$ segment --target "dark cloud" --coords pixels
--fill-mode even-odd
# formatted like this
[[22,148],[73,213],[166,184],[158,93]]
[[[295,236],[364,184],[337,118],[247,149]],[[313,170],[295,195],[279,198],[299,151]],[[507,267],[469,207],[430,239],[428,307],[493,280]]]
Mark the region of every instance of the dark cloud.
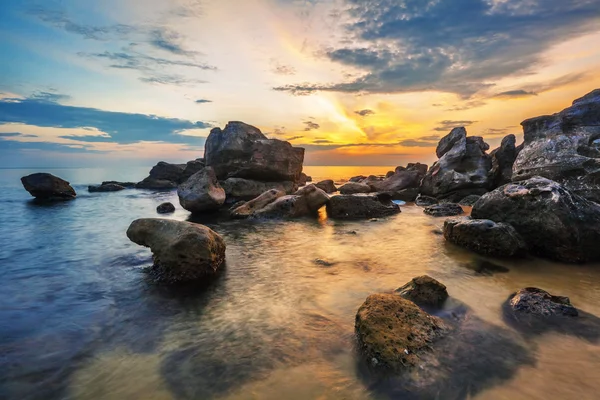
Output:
[[319,139],[311,141],[313,142],[311,143],[315,144],[326,144],[333,143],[332,141],[324,139]]
[[544,52],[556,44],[597,30],[600,14],[597,0],[562,0],[532,1],[510,0],[500,1],[480,0],[441,0],[424,2],[419,0],[344,0],[348,4],[344,14],[349,22],[344,26],[349,39],[361,45],[335,48],[324,51],[324,56],[335,62],[364,71],[363,75],[345,82],[323,83],[303,83],[273,88],[296,95],[305,95],[317,91],[381,93],[395,93],[430,90],[456,93],[465,99],[492,86],[493,82],[507,76],[532,72]]
[[303,136],[294,136],[286,138],[287,141],[290,141],[297,140],[305,137]]
[[438,141],[440,140],[440,136],[436,135],[430,135],[428,136],[423,136],[418,138],[418,140],[427,141]]
[[172,30],[164,28],[155,28],[150,33],[150,45],[154,47],[171,53],[176,55],[187,56],[197,54],[196,52],[185,50],[182,45],[182,38],[180,34]]
[[40,91],[42,92],[37,92],[31,95],[30,98],[40,101],[44,101],[48,102],[57,103],[65,100],[69,100],[71,98],[69,95],[61,94],[54,92],[50,92]]
[[113,142],[123,144],[135,143],[143,141],[156,141],[186,144],[202,144],[205,138],[181,135],[177,132],[188,129],[205,129],[213,126],[208,123],[199,121],[195,122],[173,118],[167,118],[150,115],[106,111],[93,108],[59,105],[61,104],[38,100],[34,98],[25,99],[0,99],[0,124],[19,123],[43,127],[68,128],[95,128],[110,135],[108,136],[64,136],[68,139],[93,142]]
[[37,135],[29,134],[24,134],[17,132],[1,133],[0,131],[0,137],[15,137],[30,138],[34,138],[38,137]]
[[199,99],[195,100],[195,103],[200,104],[208,103],[212,103],[212,100],[202,99]]
[[407,139],[407,140],[400,141],[399,144],[406,147],[435,147],[437,146],[437,142],[424,141],[415,140],[411,139]]
[[24,142],[12,140],[4,140],[0,139],[0,151],[36,150],[43,151],[53,151],[67,153],[104,153],[103,151],[95,150],[86,146],[74,145],[69,145],[57,143],[39,141],[33,142]]
[[285,65],[276,65],[272,70],[273,73],[280,75],[288,75],[286,76],[294,75],[296,74],[296,70],[294,67]]
[[373,110],[369,109],[364,109],[362,110],[355,111],[354,110],[355,114],[361,115],[360,116],[364,117],[375,114],[375,113]]
[[304,131],[308,131],[317,130],[321,127],[320,126],[319,124],[312,121],[304,121],[306,122],[302,122],[306,125],[306,128],[304,128]]
[[537,93],[532,92],[524,90],[509,90],[511,91],[507,91],[496,94],[491,97],[496,98],[516,98],[533,96],[537,96]]
[[439,121],[440,126],[434,128],[435,131],[439,131],[444,132],[449,131],[454,128],[459,127],[464,127],[469,126],[478,121],[462,120],[456,120],[458,121],[450,120]]

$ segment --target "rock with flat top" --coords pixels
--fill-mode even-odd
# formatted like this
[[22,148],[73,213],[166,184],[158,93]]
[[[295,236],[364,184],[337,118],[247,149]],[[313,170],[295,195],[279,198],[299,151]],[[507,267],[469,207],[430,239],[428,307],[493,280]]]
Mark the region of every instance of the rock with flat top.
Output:
[[59,200],[74,199],[76,196],[76,192],[71,186],[69,182],[48,173],[35,173],[21,178],[21,181],[25,189],[35,198],[46,200]]

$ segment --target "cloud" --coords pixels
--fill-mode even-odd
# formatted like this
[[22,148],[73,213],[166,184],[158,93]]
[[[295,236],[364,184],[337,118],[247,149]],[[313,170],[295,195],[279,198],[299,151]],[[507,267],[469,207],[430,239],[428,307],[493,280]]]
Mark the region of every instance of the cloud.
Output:
[[62,138],[90,142],[112,142],[122,144],[127,144],[148,141],[188,144],[195,144],[203,143],[205,138],[179,134],[184,130],[191,129],[206,129],[213,126],[209,123],[200,121],[196,122],[173,118],[168,118],[151,115],[106,111],[93,108],[61,105],[61,104],[43,101],[33,98],[24,99],[0,99],[0,124],[19,123],[43,127],[68,128],[88,128],[89,132],[98,131],[105,132],[101,135],[93,135],[81,136],[69,135]]
[[319,124],[312,121],[306,121],[302,123],[306,125],[306,128],[304,128],[304,131],[308,131],[317,130],[321,127],[320,126]]
[[273,67],[272,72],[278,75],[284,75],[289,76],[294,75],[296,74],[296,70],[294,67],[285,65],[277,65]]
[[56,93],[54,92],[50,92],[40,91],[42,92],[37,92],[31,95],[30,98],[40,101],[44,101],[53,103],[57,103],[62,101],[64,100],[68,100],[71,98],[69,95]]
[[435,131],[439,131],[444,132],[449,131],[454,128],[459,127],[464,127],[472,125],[472,124],[477,122],[478,121],[462,120],[456,120],[458,121],[450,120],[439,121],[440,126],[434,128]]
[[423,136],[419,138],[418,139],[418,140],[427,141],[438,141],[440,140],[440,136],[436,135],[432,135],[428,136]]
[[499,93],[496,94],[490,97],[494,98],[519,98],[524,97],[537,96],[537,93],[532,92],[524,90],[520,89],[522,90],[512,90]]
[[0,151],[34,150],[43,151],[52,151],[72,153],[106,153],[103,151],[97,150],[81,145],[69,145],[42,141],[28,142],[24,142],[13,140],[6,140],[0,139]]
[[468,101],[462,102],[452,107],[445,110],[446,111],[462,111],[471,109],[483,106],[487,104],[485,101],[479,100],[470,100],[472,101]]
[[208,103],[212,103],[212,100],[202,99],[199,99],[195,100],[195,103],[200,104]]
[[290,141],[297,140],[305,137],[303,136],[294,136],[286,138],[287,141]]
[[340,82],[307,82],[273,88],[295,95],[306,95],[318,91],[358,93],[398,93],[420,91],[438,91],[454,93],[465,99],[494,86],[494,82],[508,76],[533,72],[543,53],[556,44],[597,30],[600,14],[597,0],[557,0],[537,1],[505,0],[501,1],[481,0],[438,0],[425,2],[414,0],[344,0],[347,6],[344,11],[345,33],[349,44],[325,49],[322,53],[324,57],[336,63],[362,71],[360,77]]
[[326,144],[333,143],[332,141],[324,139],[319,139],[311,141],[313,142],[311,143],[315,144]]
[[34,138],[38,137],[37,135],[29,134],[24,134],[17,132],[0,132],[0,138],[13,137],[30,138]]
[[150,33],[150,45],[154,47],[171,53],[176,55],[187,56],[198,54],[195,52],[186,50],[181,46],[182,38],[180,34],[172,30],[165,28],[155,28]]
[[412,139],[408,139],[406,140],[400,141],[399,144],[406,147],[435,147],[437,146],[437,142],[422,141]]
[[362,110],[354,111],[354,113],[359,115],[363,117],[364,117],[375,114],[375,113],[373,110],[369,109],[364,109]]

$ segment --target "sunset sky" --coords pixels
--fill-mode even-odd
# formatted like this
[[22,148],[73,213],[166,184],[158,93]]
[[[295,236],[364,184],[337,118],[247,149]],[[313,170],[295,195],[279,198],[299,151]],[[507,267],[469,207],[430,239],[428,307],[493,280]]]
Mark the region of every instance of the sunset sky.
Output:
[[519,123],[526,118],[560,111],[575,99],[600,86],[600,0],[87,0],[4,0],[0,14],[0,167],[29,166],[75,166],[115,164],[151,165],[160,160],[181,162],[203,156],[203,144],[211,128],[235,119],[257,126],[269,137],[283,139],[307,149],[305,165],[401,165],[414,161],[432,162],[437,141],[454,126],[465,126],[470,135],[481,135],[495,148],[505,134],[514,133],[522,137]]

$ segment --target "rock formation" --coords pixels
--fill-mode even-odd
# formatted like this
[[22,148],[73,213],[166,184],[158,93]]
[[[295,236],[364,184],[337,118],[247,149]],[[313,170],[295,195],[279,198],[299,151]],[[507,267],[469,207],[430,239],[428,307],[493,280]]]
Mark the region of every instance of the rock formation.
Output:
[[332,197],[327,205],[327,213],[330,218],[337,219],[358,219],[382,217],[396,214],[401,212],[400,207],[396,204],[392,202],[390,196],[364,195],[340,195]]
[[161,161],[151,169],[148,177],[136,184],[136,188],[143,189],[153,189],[157,190],[164,189],[172,189],[177,187],[182,181],[182,177],[183,173],[186,168],[186,164],[172,164]]
[[436,217],[443,217],[460,215],[465,212],[459,204],[451,203],[443,203],[441,204],[436,204],[428,206],[424,209],[424,213]]
[[[385,193],[390,195],[394,199],[406,201],[414,201],[418,193],[419,186],[428,169],[428,165],[417,163],[409,163],[406,168],[402,167],[397,167],[394,173],[386,177],[385,179],[367,183],[371,188],[371,192]],[[408,189],[414,189],[411,191]]]
[[72,199],[76,197],[76,192],[67,181],[48,173],[35,173],[21,178],[21,181],[25,189],[35,198],[47,200],[57,200]]
[[181,206],[185,209],[193,213],[200,213],[217,209],[225,202],[226,195],[224,189],[220,186],[212,167],[206,167],[193,175],[185,182],[179,186],[177,192]]
[[333,193],[338,191],[338,190],[335,185],[333,180],[324,180],[315,184],[315,186],[316,186],[327,193]]
[[490,176],[491,188],[495,188],[511,182],[513,166],[517,156],[522,147],[516,147],[516,137],[511,134],[504,137],[499,147],[491,152],[490,156],[492,160],[492,168],[490,171]]
[[271,189],[274,189],[282,191],[286,194],[294,193],[298,189],[298,185],[294,182],[290,181],[272,182],[266,182],[254,180],[250,180],[241,178],[229,178],[220,182],[228,197],[228,202],[235,202],[241,200],[250,200],[255,198],[265,192]]

